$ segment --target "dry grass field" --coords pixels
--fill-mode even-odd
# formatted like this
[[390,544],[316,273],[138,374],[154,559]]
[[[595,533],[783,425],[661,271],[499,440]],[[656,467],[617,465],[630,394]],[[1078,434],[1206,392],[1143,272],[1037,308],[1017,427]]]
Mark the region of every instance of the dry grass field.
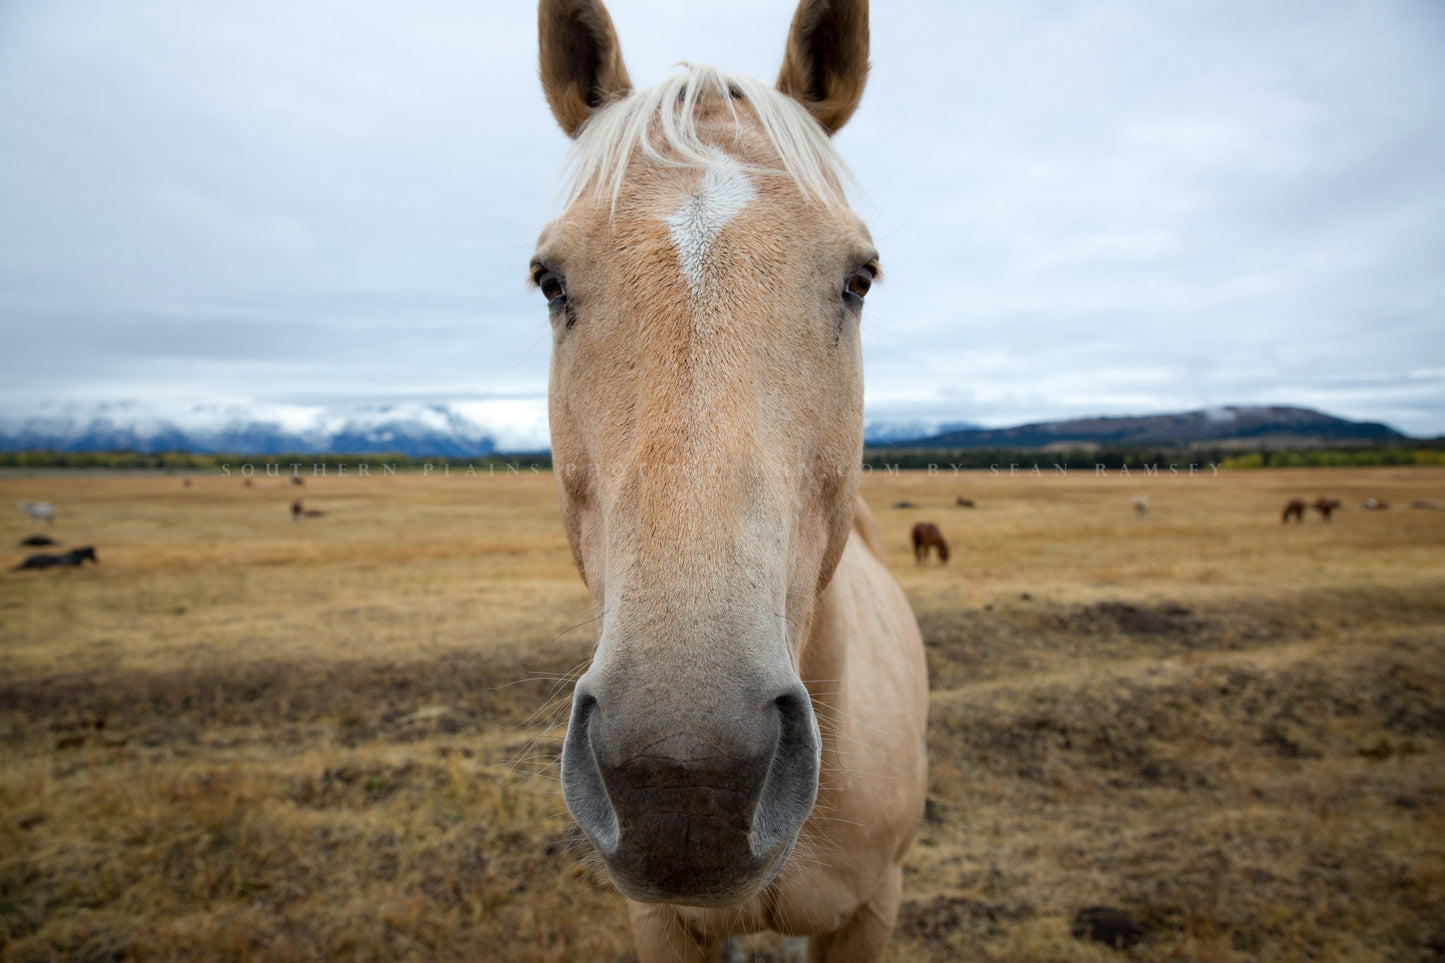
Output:
[[[98,567],[0,573],[0,957],[4,960],[631,960],[622,901],[576,843],[554,777],[571,677],[585,665],[594,636],[546,475],[337,477],[334,472],[295,488],[267,478],[245,488],[238,476],[40,473],[0,475],[0,501],[51,500],[58,508],[55,537],[98,549]],[[1410,509],[1413,498],[1445,499],[1445,469],[1358,469],[1119,477],[1072,469],[1065,475],[874,473],[863,482],[927,640],[933,687],[929,814],[907,865],[906,899],[892,947],[894,960],[1428,960],[1445,958],[1445,512]],[[936,521],[955,547],[950,564],[915,566],[905,541],[916,520]],[[1331,523],[1280,524],[1285,500],[1322,494],[1345,502]],[[8,507],[0,517],[4,568],[19,562],[34,524]],[[293,523],[288,506],[297,494],[326,515]],[[1151,517],[1135,521],[1129,497],[1149,494]],[[1392,503],[1388,511],[1361,511],[1367,496]],[[1112,944],[1087,937],[1112,922]]]

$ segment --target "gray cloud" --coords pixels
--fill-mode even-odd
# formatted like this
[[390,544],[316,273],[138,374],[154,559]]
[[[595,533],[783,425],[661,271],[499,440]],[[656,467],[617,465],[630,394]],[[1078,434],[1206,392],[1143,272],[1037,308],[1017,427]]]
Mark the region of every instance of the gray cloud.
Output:
[[[1425,1],[1256,3],[920,3],[873,11],[874,67],[865,104],[838,142],[864,190],[860,202],[889,272],[865,318],[870,416],[1004,423],[1077,414],[1143,412],[1228,403],[1302,403],[1423,433],[1445,433],[1445,62],[1445,16]],[[266,402],[537,396],[545,391],[548,338],[540,304],[521,280],[567,142],[551,121],[536,82],[534,11],[527,5],[255,2],[231,9],[166,1],[37,0],[0,9],[0,312],[6,333],[0,406],[15,408],[34,398],[250,398]],[[791,12],[787,3],[709,1],[684,6],[614,0],[613,12],[634,79],[646,84],[683,58],[771,77]]]

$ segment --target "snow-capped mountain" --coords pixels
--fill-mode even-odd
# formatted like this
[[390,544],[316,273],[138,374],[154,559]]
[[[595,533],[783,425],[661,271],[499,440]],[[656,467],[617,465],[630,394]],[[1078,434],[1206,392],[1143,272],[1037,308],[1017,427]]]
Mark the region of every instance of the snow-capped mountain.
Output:
[[871,421],[865,424],[864,439],[866,445],[887,445],[948,432],[969,430],[979,426],[965,422],[912,419],[910,420],[889,420]]
[[[43,404],[22,415],[0,414],[0,450],[121,451],[154,452],[179,451],[256,455],[295,453],[379,454],[396,453],[416,457],[478,457],[489,454],[539,452],[550,448],[545,398],[519,398],[454,402],[316,406],[244,403],[167,405],[129,401],[92,404],[69,402]],[[888,447],[1036,447],[1066,443],[1161,444],[1227,440],[1292,439],[1309,442],[1388,439],[1404,437],[1386,424],[1350,421],[1303,408],[1230,406],[1190,412],[1134,417],[1101,417],[988,429],[964,423],[917,419],[869,422],[865,429],[865,444]]]
[[322,453],[398,453],[418,457],[474,457],[499,452],[544,451],[549,445],[544,399],[492,399],[446,404],[409,403],[336,406],[273,405],[240,403],[161,406],[138,402],[111,402],[89,405],[73,402],[46,404],[26,415],[0,415],[0,450],[103,450],[220,452],[241,454]]

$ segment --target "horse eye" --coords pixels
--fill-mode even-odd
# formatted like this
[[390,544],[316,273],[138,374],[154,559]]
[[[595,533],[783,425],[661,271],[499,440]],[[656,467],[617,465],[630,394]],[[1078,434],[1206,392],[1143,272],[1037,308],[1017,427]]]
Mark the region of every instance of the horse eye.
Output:
[[870,290],[877,272],[870,266],[866,266],[856,271],[849,279],[845,287],[845,293],[860,301],[864,299]]
[[542,269],[535,274],[533,280],[550,305],[565,297],[565,287],[561,279],[555,274],[549,270]]

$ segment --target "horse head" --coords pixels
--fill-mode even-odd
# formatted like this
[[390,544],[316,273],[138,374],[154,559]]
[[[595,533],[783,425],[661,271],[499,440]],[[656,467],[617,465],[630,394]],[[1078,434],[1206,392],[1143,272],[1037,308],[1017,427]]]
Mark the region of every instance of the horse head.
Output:
[[561,763],[565,801],[623,892],[637,900],[725,906],[756,894],[778,874],[816,800],[821,736],[798,666],[818,598],[838,563],[852,522],[862,441],[861,310],[880,268],[870,235],[843,198],[844,170],[829,139],[857,107],[867,70],[866,2],[805,0],[795,14],[777,84],[692,66],[647,90],[633,89],[609,15],[597,0],[543,0],[540,11],[542,81],[552,113],[574,143],[563,211],[542,232],[531,265],[531,278],[547,304],[553,340],[549,396],[554,468],[565,527],[600,627],[595,658],[577,684]]

